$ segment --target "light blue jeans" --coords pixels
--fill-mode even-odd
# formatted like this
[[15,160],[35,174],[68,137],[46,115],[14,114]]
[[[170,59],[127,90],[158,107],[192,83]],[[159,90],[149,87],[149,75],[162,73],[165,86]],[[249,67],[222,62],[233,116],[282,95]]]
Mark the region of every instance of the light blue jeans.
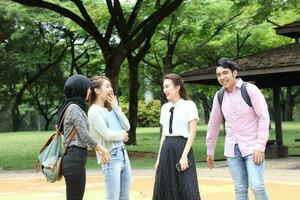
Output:
[[248,193],[248,189],[249,185],[254,194],[256,200],[269,200],[268,195],[265,188],[264,181],[264,162],[258,165],[254,165],[252,154],[244,157],[242,157],[238,144],[235,144],[234,151],[235,157],[227,157],[227,163],[229,167],[232,177],[235,189],[236,200],[249,200]]
[[106,200],[129,200],[129,195],[131,180],[131,167],[127,152],[127,151],[124,146],[113,149],[113,150],[110,151],[111,159],[108,164],[106,164],[102,165],[102,170],[105,178]]

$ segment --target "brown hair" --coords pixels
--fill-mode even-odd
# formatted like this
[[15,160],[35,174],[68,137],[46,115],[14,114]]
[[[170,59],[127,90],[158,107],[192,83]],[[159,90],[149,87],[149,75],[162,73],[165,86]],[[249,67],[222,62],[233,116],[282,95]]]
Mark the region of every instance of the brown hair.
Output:
[[[91,91],[89,95],[88,100],[89,106],[91,106],[94,102],[95,104],[96,98],[97,100],[97,95],[95,91],[96,88],[99,88],[100,89],[103,84],[103,83],[106,79],[111,85],[111,82],[109,78],[105,76],[94,76],[91,81],[92,81],[90,89]],[[104,106],[110,110],[111,110],[112,107],[111,106],[109,102],[108,104],[107,100],[104,105]]]
[[163,78],[163,80],[168,79],[172,80],[172,81],[175,87],[176,86],[180,86],[179,94],[181,98],[185,100],[189,100],[190,98],[188,96],[185,88],[183,79],[178,75],[174,73],[169,73],[171,74],[166,74]]

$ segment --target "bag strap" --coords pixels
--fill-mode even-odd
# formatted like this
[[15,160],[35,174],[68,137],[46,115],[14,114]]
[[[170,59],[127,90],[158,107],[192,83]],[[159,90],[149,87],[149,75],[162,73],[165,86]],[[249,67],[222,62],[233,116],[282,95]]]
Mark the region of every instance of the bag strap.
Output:
[[66,105],[63,111],[63,115],[59,124],[59,126],[56,125],[56,133],[59,134],[60,134],[60,129],[64,121],[64,119],[66,115],[66,112],[67,108],[73,103],[70,103]]
[[218,92],[217,96],[220,107],[221,110],[223,98],[224,94],[224,90],[225,91],[223,87],[218,91]]
[[66,146],[65,144],[65,149],[67,149],[67,147],[68,147],[75,136],[76,132],[77,134],[77,129],[74,125],[74,127],[71,132],[68,140]]
[[63,112],[63,116],[59,124],[59,126],[55,125],[56,131],[48,140],[42,147],[40,150],[40,153],[50,144],[52,140],[56,138],[61,136],[61,134],[60,129],[64,120],[66,113],[67,112],[65,112],[67,108],[68,108],[70,104],[66,104],[68,105],[64,108]]
[[247,104],[251,107],[252,107],[251,99],[248,93],[246,86],[247,86],[247,82],[243,82],[242,86],[241,87],[241,93],[242,97]]
[[[249,106],[250,107],[252,107],[251,99],[249,95],[246,87],[247,87],[248,82],[243,82],[241,86],[241,95],[243,99]],[[221,109],[224,93],[224,88],[222,87],[218,92],[217,96],[220,107],[220,109]]]
[[[76,129],[75,125],[71,131],[70,135],[67,142],[65,146],[65,148],[64,155],[66,152],[66,150],[75,136],[75,135],[77,132],[77,127]],[[63,112],[64,112],[63,116],[58,127],[57,128],[57,134],[60,134],[60,131],[59,131],[61,127],[63,122],[66,115],[66,109],[73,103],[69,103],[71,104],[68,104],[65,108]]]

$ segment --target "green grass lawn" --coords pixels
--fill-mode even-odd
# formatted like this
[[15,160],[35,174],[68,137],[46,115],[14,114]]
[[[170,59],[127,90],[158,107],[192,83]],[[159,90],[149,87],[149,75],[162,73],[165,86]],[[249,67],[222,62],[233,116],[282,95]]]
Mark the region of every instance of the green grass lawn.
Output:
[[[7,170],[12,170],[33,169],[37,161],[37,157],[40,147],[53,132],[16,132],[12,133],[0,133],[0,169]],[[132,156],[131,159],[132,168],[151,168],[154,164],[159,146],[159,128],[137,128],[137,145],[127,147]],[[289,155],[300,155],[300,142],[294,142],[295,138],[300,138],[300,123],[296,122],[283,122],[283,133],[284,144],[289,146]],[[206,125],[200,125],[198,128],[197,136],[193,146],[195,158],[198,161],[205,161],[206,156],[205,135]],[[216,159],[224,159],[223,153],[224,143],[224,135],[222,132],[219,137],[216,152]],[[88,168],[98,168],[95,158],[89,158],[87,165]],[[272,124],[270,139],[275,139],[274,128],[274,124]],[[200,166],[204,166],[205,162],[198,162]]]

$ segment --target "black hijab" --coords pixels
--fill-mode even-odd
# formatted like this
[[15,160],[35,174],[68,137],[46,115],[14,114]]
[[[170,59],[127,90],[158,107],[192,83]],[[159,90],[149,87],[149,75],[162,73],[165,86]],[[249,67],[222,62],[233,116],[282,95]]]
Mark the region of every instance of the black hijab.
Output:
[[[64,87],[64,92],[65,98],[59,108],[58,113],[58,119],[59,117],[58,125],[59,125],[62,119],[64,113],[67,107],[71,104],[77,104],[82,110],[86,112],[87,110],[86,100],[87,92],[91,84],[91,81],[86,77],[82,75],[76,74],[77,75],[73,75],[66,80]],[[63,132],[63,122],[60,128],[60,131]]]

